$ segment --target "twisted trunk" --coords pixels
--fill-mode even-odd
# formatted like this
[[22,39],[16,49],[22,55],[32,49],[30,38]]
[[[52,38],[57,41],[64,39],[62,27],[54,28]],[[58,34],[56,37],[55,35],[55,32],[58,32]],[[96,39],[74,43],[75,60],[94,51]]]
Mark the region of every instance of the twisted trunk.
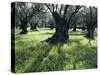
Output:
[[95,28],[91,28],[93,29],[87,29],[86,38],[90,39],[94,39],[94,32]]
[[27,22],[25,21],[26,22],[22,22],[21,28],[23,30],[19,33],[22,34],[27,34],[28,30],[27,32]]
[[53,12],[53,16],[55,20],[56,24],[56,30],[53,36],[52,37],[47,39],[46,41],[50,43],[56,43],[54,44],[60,43],[64,43],[68,42],[69,38],[68,30],[69,30],[67,26],[66,28],[66,22],[58,15],[60,14],[54,13]]
[[76,31],[76,23],[73,28],[73,31],[77,32]]
[[91,7],[89,8],[90,10],[90,15],[89,20],[90,18],[89,24],[87,21],[87,30],[86,37],[89,39],[94,39],[94,34],[95,26],[93,22],[93,16],[92,18],[93,12]]

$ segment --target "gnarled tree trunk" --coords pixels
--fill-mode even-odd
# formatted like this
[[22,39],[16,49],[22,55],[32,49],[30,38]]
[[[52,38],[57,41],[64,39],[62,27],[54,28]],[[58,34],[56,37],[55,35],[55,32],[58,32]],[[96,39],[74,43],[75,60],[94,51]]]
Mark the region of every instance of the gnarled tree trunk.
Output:
[[77,29],[76,25],[76,23],[73,27],[73,31],[77,32],[76,31],[76,27]]
[[27,22],[22,22],[21,29],[23,30],[19,33],[22,34],[27,34],[28,30],[27,32]]
[[37,31],[37,29],[38,23],[33,24],[35,25],[31,24],[31,30],[33,31]]
[[46,41],[50,43],[56,43],[54,44],[59,43],[64,43],[68,42],[69,38],[68,30],[69,30],[67,26],[66,28],[66,22],[64,22],[64,21],[59,15],[59,13],[58,15],[55,11],[53,14],[53,18],[54,17],[56,24],[56,30],[53,36],[52,37],[47,39]]
[[95,28],[91,28],[93,29],[88,29],[86,34],[86,38],[90,39],[94,39],[94,32]]
[[93,18],[93,11],[91,7],[89,8],[90,12],[89,16],[90,14],[89,19],[90,20],[88,24],[88,18],[87,21],[87,29],[86,38],[90,39],[94,39],[94,35],[95,27],[96,20],[94,23]]
[[76,6],[74,10],[74,12],[72,12],[70,16],[69,17],[69,18],[66,17],[66,13],[68,15],[70,14],[67,13],[70,6],[68,5],[63,5],[65,6],[61,5],[60,10],[59,9],[57,3],[56,5],[52,4],[51,5],[49,4],[45,4],[47,8],[48,8],[52,15],[55,21],[56,25],[56,31],[52,37],[47,39],[46,41],[50,43],[64,43],[68,42],[69,38],[69,34],[68,34],[70,22],[73,17],[74,15],[75,17],[75,15],[79,10],[81,7],[80,6]]

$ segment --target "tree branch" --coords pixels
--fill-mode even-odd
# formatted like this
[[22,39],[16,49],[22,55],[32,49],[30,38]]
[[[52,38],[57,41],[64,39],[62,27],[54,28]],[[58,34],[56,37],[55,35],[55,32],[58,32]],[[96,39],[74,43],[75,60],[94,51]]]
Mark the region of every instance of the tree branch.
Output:
[[54,4],[52,4],[52,9],[53,7],[52,11],[54,12]]
[[61,7],[59,11],[59,13],[60,15],[63,7],[63,6],[61,3]]
[[47,8],[48,8],[51,13],[52,13],[52,11],[50,7],[46,4],[45,4]]
[[65,16],[67,12],[69,5],[66,5],[65,7],[63,17],[65,21]]
[[56,6],[56,10],[57,12],[58,5],[57,3]]
[[76,9],[75,10],[71,15],[68,21],[69,24],[72,18],[79,10],[80,8],[81,10],[81,6],[76,6]]

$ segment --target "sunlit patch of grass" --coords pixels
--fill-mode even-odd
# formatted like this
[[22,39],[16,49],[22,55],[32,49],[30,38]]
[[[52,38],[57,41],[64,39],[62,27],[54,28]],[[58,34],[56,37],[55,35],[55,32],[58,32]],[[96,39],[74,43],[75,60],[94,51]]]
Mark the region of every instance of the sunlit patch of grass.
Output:
[[[41,41],[41,40],[44,40],[47,39],[48,37],[51,37],[53,33],[56,31],[52,30],[49,29],[48,31],[41,28],[41,29],[39,29],[38,31],[31,31],[31,32],[28,32],[28,34],[25,35],[18,35],[17,34],[15,35],[16,41],[22,40],[21,41],[30,41],[31,40],[31,41]],[[16,30],[18,34],[18,30]],[[51,33],[50,35],[49,33]],[[20,30],[19,30],[20,33]],[[20,38],[20,39],[17,38]],[[17,40],[18,39],[18,40]]]
[[[44,42],[40,42],[50,37],[51,37],[54,32],[55,32],[54,30],[46,29],[38,29],[38,31],[33,31],[27,32],[29,33],[24,35],[16,34],[20,32],[17,29],[15,36],[15,52],[16,56],[15,58],[16,62],[15,69],[16,73],[27,72],[34,72],[51,71],[67,70],[80,69],[85,69],[96,68],[97,66],[97,41],[95,37],[95,40],[90,41],[91,44],[89,44],[89,40],[85,38],[83,32],[82,34],[77,32],[70,32],[70,38],[68,43],[63,45],[62,44],[52,45]],[[78,33],[78,37],[77,35]]]

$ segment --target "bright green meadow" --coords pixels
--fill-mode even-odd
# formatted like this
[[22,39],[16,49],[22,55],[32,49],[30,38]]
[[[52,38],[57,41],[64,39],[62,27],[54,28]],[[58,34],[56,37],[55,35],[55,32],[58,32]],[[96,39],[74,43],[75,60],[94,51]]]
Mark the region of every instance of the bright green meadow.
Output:
[[97,68],[97,36],[95,32],[95,39],[90,41],[84,37],[85,33],[86,32],[80,31],[82,32],[78,31],[75,32],[71,31],[69,33],[70,37],[69,38],[69,42],[65,44],[60,44],[60,43],[55,45],[53,44],[49,44],[43,41],[50,37],[54,34],[55,30],[40,28],[42,29],[38,29],[38,31],[29,31],[28,34],[23,35],[19,34],[20,30],[15,30],[15,55],[16,53],[15,60],[15,71],[16,73],[33,72],[38,72],[53,71],[74,70],[86,69]]

